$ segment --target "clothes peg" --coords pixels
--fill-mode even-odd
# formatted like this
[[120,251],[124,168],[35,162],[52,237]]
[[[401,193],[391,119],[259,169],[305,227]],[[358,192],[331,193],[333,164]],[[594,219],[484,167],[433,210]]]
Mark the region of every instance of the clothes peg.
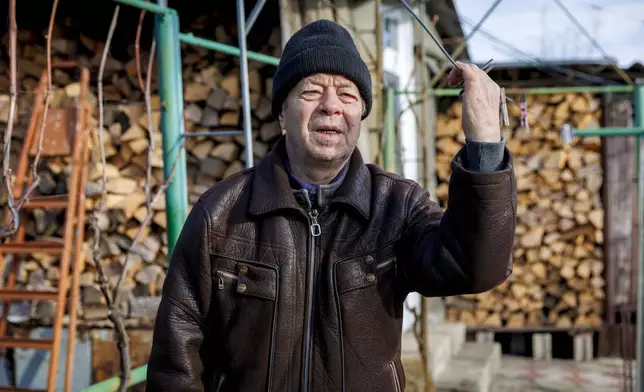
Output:
[[509,118],[507,105],[507,101],[504,88],[501,88],[500,105],[500,115],[504,126],[507,127],[509,126]]
[[529,132],[528,110],[527,101],[527,96],[525,93],[522,97],[520,105],[520,126],[524,129],[526,133]]

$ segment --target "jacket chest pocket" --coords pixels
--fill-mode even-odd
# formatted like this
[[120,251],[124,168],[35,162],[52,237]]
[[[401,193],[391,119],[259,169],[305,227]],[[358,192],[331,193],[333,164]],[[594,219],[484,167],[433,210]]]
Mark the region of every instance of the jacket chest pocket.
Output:
[[[335,267],[336,296],[341,321],[342,335],[345,342],[350,341],[350,346],[356,350],[351,352],[355,359],[368,363],[388,361],[394,354],[399,343],[398,335],[402,324],[403,298],[399,293],[396,282],[397,278],[398,259],[391,251],[380,255],[376,253],[340,262]],[[355,366],[361,366],[357,362]]]
[[402,303],[397,288],[398,260],[396,256],[390,253],[382,256],[374,255],[368,255],[344,261],[336,265],[335,274],[336,287],[341,311],[367,313],[373,316],[364,315],[364,317],[378,317],[374,321],[379,323],[386,319],[396,319],[402,316]]
[[213,294],[214,302],[212,307],[220,344],[227,348],[229,353],[233,353],[231,361],[240,363],[232,363],[232,367],[248,365],[245,361],[252,361],[260,353],[266,353],[267,364],[272,350],[272,344],[277,314],[277,309],[279,269],[275,265],[252,261],[212,256],[212,264]]
[[218,302],[215,311],[219,313],[224,323],[230,322],[239,312],[248,311],[257,312],[266,316],[272,317],[278,294],[278,266],[252,261],[220,257],[213,257],[213,286],[214,296]]

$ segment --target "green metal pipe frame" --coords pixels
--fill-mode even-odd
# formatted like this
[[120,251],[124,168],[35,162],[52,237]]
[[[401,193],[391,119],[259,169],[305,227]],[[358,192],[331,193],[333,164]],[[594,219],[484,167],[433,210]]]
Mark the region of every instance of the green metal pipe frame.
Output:
[[[275,66],[279,64],[279,58],[246,50],[245,39],[247,35],[240,36],[240,48],[197,37],[190,33],[179,33],[179,19],[176,10],[140,0],[114,0],[115,2],[145,10],[156,14],[156,30],[159,89],[162,113],[161,120],[164,175],[167,180],[176,159],[178,159],[173,178],[166,191],[166,201],[168,254],[172,254],[173,249],[180,234],[188,212],[187,176],[185,150],[181,147],[185,134],[183,118],[183,93],[181,63],[181,42],[232,55],[241,57],[243,62],[242,73],[247,71],[247,59]],[[248,81],[246,73],[246,79],[242,81],[242,93],[246,92],[243,104],[245,115],[246,160],[246,166],[252,165],[253,159],[249,117],[250,105],[248,94]],[[82,390],[82,392],[100,392],[117,390],[120,383],[120,376],[114,376]],[[147,364],[132,370],[129,386],[136,385],[146,380]],[[241,18],[242,24],[239,31],[246,32],[245,20]],[[238,15],[238,27],[240,19]],[[238,0],[238,10],[240,5]]]
[[633,88],[634,128],[609,127],[597,129],[591,129],[573,130],[573,136],[585,137],[590,136],[610,137],[617,136],[636,136],[636,156],[637,194],[637,213],[638,218],[637,233],[637,275],[636,340],[636,370],[634,374],[636,391],[644,392],[644,155],[642,151],[644,139],[644,84],[638,83]]
[[161,15],[164,15],[173,10],[167,7],[152,3],[141,0],[114,0],[115,2],[130,6]]
[[595,129],[576,129],[572,132],[574,136],[587,137],[599,136],[599,137],[622,136],[640,136],[644,134],[644,127],[632,128],[610,127]]
[[184,130],[183,111],[183,89],[181,77],[182,73],[180,64],[181,56],[178,38],[179,22],[177,13],[170,11],[164,14],[156,16],[156,40],[159,46],[157,53],[159,89],[159,94],[161,102],[161,121],[164,168],[164,176],[167,181],[177,158],[174,175],[166,191],[166,206],[168,253],[171,255],[188,213],[187,175],[185,149],[182,148]]
[[[637,346],[636,356],[635,389],[640,392],[644,392],[644,288],[644,155],[641,150],[644,139],[644,135],[640,134],[637,138],[636,142],[638,179],[638,211],[639,215],[638,228],[638,268],[637,285],[638,289],[637,298],[637,318],[636,322],[637,332],[636,338]],[[636,87],[634,97],[634,126],[644,128],[644,85],[638,84]]]
[[[236,56],[241,56],[241,50],[237,47],[232,46],[194,36],[192,33],[180,33],[179,38],[181,42],[202,47],[208,49]],[[267,64],[277,66],[279,63],[279,58],[251,51],[247,51],[247,57],[249,60],[253,60]]]
[[[239,47],[228,45],[214,41],[194,36],[192,33],[179,33],[179,40],[183,43],[201,47],[226,54],[237,56],[241,56],[241,51]],[[162,15],[172,12],[176,12],[175,10],[140,0],[113,0],[116,2],[131,6]],[[247,57],[248,59],[275,66],[279,65],[279,58],[251,51],[247,51]]]

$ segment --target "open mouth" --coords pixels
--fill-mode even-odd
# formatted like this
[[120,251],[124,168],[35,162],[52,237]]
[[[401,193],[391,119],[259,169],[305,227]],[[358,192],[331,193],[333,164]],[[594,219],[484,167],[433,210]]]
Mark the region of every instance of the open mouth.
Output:
[[338,127],[328,126],[324,126],[315,130],[315,132],[319,133],[328,134],[339,134],[342,132],[341,131]]

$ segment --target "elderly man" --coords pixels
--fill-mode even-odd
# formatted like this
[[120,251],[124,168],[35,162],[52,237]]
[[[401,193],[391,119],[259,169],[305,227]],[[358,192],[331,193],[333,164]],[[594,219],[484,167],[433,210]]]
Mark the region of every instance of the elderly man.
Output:
[[400,356],[403,303],[408,293],[417,292],[425,296],[447,296],[488,291],[505,280],[511,272],[511,250],[515,233],[516,187],[510,155],[501,139],[499,117],[500,87],[475,65],[461,64],[450,73],[451,84],[464,80],[463,130],[468,144],[453,158],[449,205],[445,214],[419,184],[365,163],[356,147],[362,121],[372,110],[372,87],[370,74],[347,31],[333,22],[320,20],[301,28],[288,42],[273,80],[273,111],[285,132],[273,150],[255,166],[216,184],[192,208],[172,256],[157,317],[147,379],[147,391],[290,392],[403,392],[405,378]]

